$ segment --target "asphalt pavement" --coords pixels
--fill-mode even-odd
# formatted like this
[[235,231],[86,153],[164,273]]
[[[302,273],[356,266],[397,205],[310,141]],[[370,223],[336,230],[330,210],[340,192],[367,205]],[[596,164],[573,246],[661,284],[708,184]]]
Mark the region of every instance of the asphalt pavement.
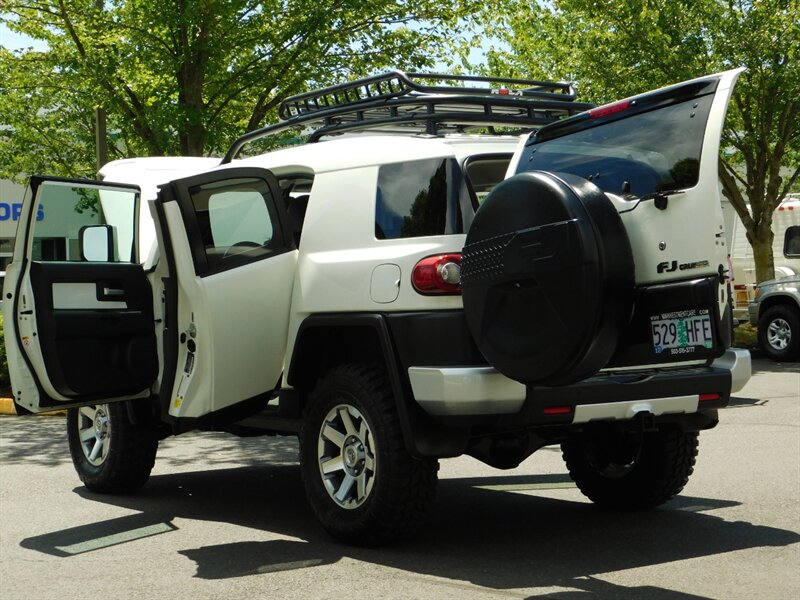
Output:
[[497,471],[466,457],[442,461],[437,502],[415,538],[383,549],[351,548],[332,541],[316,524],[304,499],[294,439],[268,437],[241,439],[224,434],[193,433],[163,441],[150,482],[136,495],[104,496],[90,493],[80,484],[68,456],[63,417],[0,417],[0,596],[3,600],[273,598],[539,598],[576,600],[599,598],[686,600],[699,598],[786,599],[800,597],[800,373],[797,365],[755,360],[753,378],[721,415],[721,425],[700,435],[700,452],[695,472],[682,495],[657,510],[622,514],[602,511],[586,500],[570,482],[557,448],[543,449],[514,471]]

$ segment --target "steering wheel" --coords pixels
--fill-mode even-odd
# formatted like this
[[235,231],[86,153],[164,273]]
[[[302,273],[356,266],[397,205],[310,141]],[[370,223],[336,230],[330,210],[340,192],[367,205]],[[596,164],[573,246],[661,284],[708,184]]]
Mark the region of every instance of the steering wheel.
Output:
[[[226,249],[223,255],[223,259],[233,255],[239,254],[245,251],[249,248],[260,248],[264,245],[256,242],[248,241],[241,241],[233,244]],[[242,250],[236,251],[237,248]]]

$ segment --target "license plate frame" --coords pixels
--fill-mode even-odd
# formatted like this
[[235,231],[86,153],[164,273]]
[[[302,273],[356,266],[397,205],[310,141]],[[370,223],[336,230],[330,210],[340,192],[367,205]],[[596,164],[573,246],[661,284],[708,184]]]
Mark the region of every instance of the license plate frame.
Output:
[[654,354],[660,355],[690,355],[699,351],[712,349],[714,345],[714,334],[710,311],[706,309],[687,309],[651,315],[650,319],[650,331]]

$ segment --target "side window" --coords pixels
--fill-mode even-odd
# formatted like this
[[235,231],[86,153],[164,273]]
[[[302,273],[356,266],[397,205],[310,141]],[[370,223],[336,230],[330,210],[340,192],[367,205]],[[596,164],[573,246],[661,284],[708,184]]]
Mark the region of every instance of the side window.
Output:
[[313,182],[313,174],[307,173],[296,173],[282,176],[279,181],[283,202],[287,209],[288,225],[295,243],[296,247],[300,248],[301,236]]
[[783,252],[785,257],[790,258],[796,258],[800,257],[800,226],[791,226],[786,229],[784,241],[784,248]]
[[375,220],[375,238],[380,239],[394,239],[460,233],[464,229],[459,204],[460,170],[456,161],[452,159],[428,159],[385,165],[379,168]]
[[511,153],[479,156],[473,156],[466,160],[464,167],[466,177],[476,210],[497,184],[504,180],[512,155]]
[[46,181],[41,183],[38,192],[38,204],[33,231],[32,259],[38,261],[83,262],[99,261],[104,262],[126,262],[131,263],[136,261],[135,234],[138,194],[130,190],[120,190],[60,181]]
[[216,250],[222,248],[226,250],[236,246],[242,247],[265,246],[271,241],[273,233],[272,223],[263,196],[255,190],[235,190],[212,194],[209,199],[209,215],[211,239],[206,247],[212,247]]
[[197,221],[208,267],[206,273],[199,273],[204,269],[198,269],[199,274],[213,273],[264,258],[284,248],[273,198],[266,183],[259,179],[238,179],[194,187],[189,192]]

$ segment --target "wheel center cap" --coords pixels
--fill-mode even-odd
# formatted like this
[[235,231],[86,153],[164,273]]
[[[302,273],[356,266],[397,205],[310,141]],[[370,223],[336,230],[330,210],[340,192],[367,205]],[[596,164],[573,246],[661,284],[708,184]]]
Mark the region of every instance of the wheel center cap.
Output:
[[105,435],[107,431],[107,426],[108,420],[105,414],[101,411],[97,411],[95,418],[94,425],[94,429],[97,436],[101,437]]
[[365,461],[366,455],[363,443],[357,437],[353,436],[347,440],[342,452],[342,455],[345,467],[350,474],[357,475],[362,471]]

